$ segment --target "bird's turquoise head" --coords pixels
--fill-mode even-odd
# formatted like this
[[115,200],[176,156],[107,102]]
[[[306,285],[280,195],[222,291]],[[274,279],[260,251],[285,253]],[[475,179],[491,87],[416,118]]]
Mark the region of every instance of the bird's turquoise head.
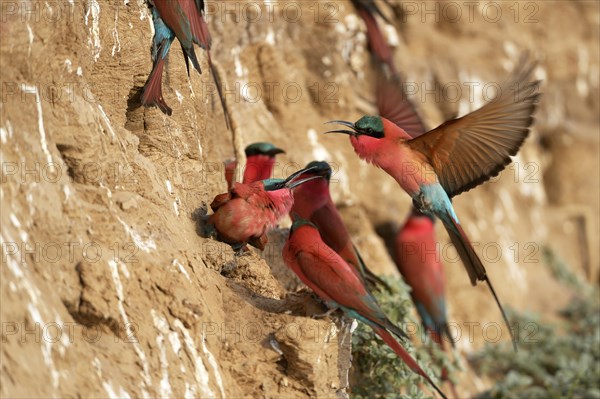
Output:
[[361,135],[365,135],[370,136],[376,138],[383,138],[385,134],[384,133],[384,127],[382,119],[380,116],[363,116],[354,124],[356,131],[360,132]]
[[299,176],[305,173],[312,173],[314,167],[307,167],[292,174],[285,179],[277,179],[273,178],[262,180],[263,185],[265,191],[272,191],[279,190],[285,188],[290,189],[290,190],[306,182],[316,179],[322,178],[322,176],[318,175],[296,180]]
[[364,136],[368,136],[377,139],[385,138],[385,130],[383,120],[380,116],[364,116],[354,123],[346,121],[338,120],[327,122],[328,123],[336,123],[350,128],[352,130],[342,129],[331,130],[325,133],[338,133],[347,134],[353,137]]
[[309,163],[308,163],[306,167],[308,169],[314,170],[310,174],[322,176],[324,178],[328,181],[330,180],[332,172],[331,166],[326,162],[324,161],[313,161]]
[[276,155],[285,153],[285,151],[279,148],[268,142],[259,142],[248,145],[245,149],[245,153],[248,158],[255,155],[266,155],[274,157]]
[[281,189],[285,187],[285,183],[286,183],[285,179],[271,178],[263,180],[262,181],[265,191],[273,191]]

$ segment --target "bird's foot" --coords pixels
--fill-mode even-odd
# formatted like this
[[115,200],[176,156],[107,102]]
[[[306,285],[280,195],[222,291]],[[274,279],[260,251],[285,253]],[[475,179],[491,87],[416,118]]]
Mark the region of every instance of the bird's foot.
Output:
[[245,242],[240,244],[238,244],[232,245],[232,249],[235,251],[233,255],[237,257],[245,255],[249,250]]
[[257,237],[253,237],[248,243],[258,249],[262,251],[264,251],[264,249],[268,242],[268,239],[266,234],[261,235],[263,236]]
[[338,308],[332,308],[330,309],[324,313],[311,315],[311,318],[316,319],[320,319],[328,317],[332,314],[338,310]]
[[423,192],[419,192],[414,198],[413,196],[413,205],[417,210],[426,215],[433,215],[434,213],[432,209],[432,204],[431,202]]

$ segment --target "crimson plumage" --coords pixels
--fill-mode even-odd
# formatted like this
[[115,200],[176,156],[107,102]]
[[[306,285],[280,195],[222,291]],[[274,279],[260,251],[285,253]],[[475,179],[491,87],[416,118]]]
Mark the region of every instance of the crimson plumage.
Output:
[[382,287],[390,289],[383,281],[367,268],[357,248],[354,244],[340,214],[331,197],[329,189],[329,182],[332,171],[328,162],[315,162],[308,163],[307,168],[313,168],[312,172],[304,173],[300,177],[320,176],[324,178],[311,181],[297,188],[294,193],[295,200],[291,212],[311,222],[316,225],[324,242],[335,251],[358,272],[360,277],[372,285],[378,284]]
[[284,247],[283,252],[284,261],[308,287],[312,289],[330,308],[339,308],[350,317],[358,319],[371,327],[412,370],[426,379],[442,397],[447,398],[444,394],[411,356],[390,333],[394,334],[400,339],[406,339],[406,334],[389,320],[352,266],[345,262],[343,258],[338,254],[323,241],[316,226],[304,219],[296,218],[290,231],[290,235]]

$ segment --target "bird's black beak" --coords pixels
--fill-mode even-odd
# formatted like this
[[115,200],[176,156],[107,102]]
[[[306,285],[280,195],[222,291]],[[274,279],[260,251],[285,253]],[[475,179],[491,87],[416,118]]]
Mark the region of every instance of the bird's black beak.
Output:
[[277,155],[278,154],[285,154],[285,151],[282,149],[278,148],[274,148],[268,152],[268,155],[273,156]]
[[317,167],[315,166],[309,166],[311,167],[306,167],[295,172],[289,176],[284,180],[286,185],[302,174],[304,173],[311,172],[317,169]]
[[326,124],[339,124],[348,127],[353,130],[341,129],[332,130],[325,132],[325,134],[332,133],[338,133],[347,134],[355,137],[359,134],[358,133],[354,124],[350,122],[346,121],[339,120],[336,120],[332,121],[326,122]]
[[308,181],[313,180],[317,178],[323,178],[321,175],[313,176],[296,181],[294,181],[296,178],[305,173],[317,172],[319,168],[316,164],[312,166],[308,166],[296,172],[289,176],[285,180],[285,187],[291,189],[295,187]]
[[285,185],[288,189],[292,189],[306,182],[317,179],[322,179],[323,177],[319,175],[315,176],[313,176],[299,180],[298,180],[291,182],[287,182],[289,183]]

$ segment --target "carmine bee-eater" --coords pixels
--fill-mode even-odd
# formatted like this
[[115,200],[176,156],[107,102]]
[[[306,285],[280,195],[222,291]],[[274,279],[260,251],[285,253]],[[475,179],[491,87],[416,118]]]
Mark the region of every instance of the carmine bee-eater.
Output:
[[330,309],[340,309],[349,317],[357,319],[370,326],[397,355],[415,372],[425,378],[443,398],[447,398],[444,394],[422,369],[419,365],[393,336],[390,332],[402,340],[406,339],[406,334],[389,320],[383,312],[376,301],[354,269],[339,255],[323,241],[316,226],[310,222],[298,217],[293,223],[289,237],[283,249],[283,257],[286,264],[296,273],[299,278],[321,298]]
[[364,116],[355,123],[344,121],[333,121],[349,128],[329,132],[349,134],[352,147],[360,158],[381,168],[391,175],[412,198],[414,206],[425,214],[439,218],[444,225],[464,264],[473,285],[478,281],[486,281],[491,292],[501,311],[513,340],[515,351],[517,347],[505,313],[490,281],[485,268],[469,241],[452,206],[451,198],[480,184],[495,176],[511,162],[510,156],[515,155],[529,133],[529,127],[533,121],[533,115],[539,96],[539,81],[531,81],[534,66],[523,57],[510,79],[500,87],[498,98],[464,117],[447,121],[436,128],[414,139],[401,128],[388,120],[378,116]]
[[195,53],[194,44],[198,45],[206,51],[209,65],[224,111],[227,127],[230,128],[230,122],[224,100],[221,81],[212,64],[210,53],[212,41],[204,15],[204,0],[150,0],[155,32],[152,47],[153,68],[143,88],[141,99],[142,104],[148,106],[156,106],[167,115],[171,115],[172,111],[165,101],[162,95],[162,76],[165,63],[173,40],[177,38],[181,45],[189,77],[189,60],[191,60],[193,67],[202,74],[200,65]]
[[[251,183],[260,180],[264,180],[271,177],[275,165],[276,155],[281,154],[285,154],[285,151],[267,142],[258,142],[249,145],[245,148],[246,162],[243,178],[243,183]],[[236,166],[237,168],[237,161],[234,160],[225,162],[225,175],[229,190],[232,186]]]
[[[411,288],[411,296],[424,327],[434,342],[444,351],[444,335],[448,340],[454,346],[447,319],[445,291],[444,271],[435,237],[434,218],[422,213],[413,207],[406,221],[397,233],[394,243],[396,264],[405,281]],[[448,380],[448,373],[447,369],[442,369],[442,381]]]
[[231,245],[237,250],[241,250],[248,244],[262,250],[268,241],[267,234],[271,229],[275,227],[279,220],[291,210],[294,201],[292,190],[296,187],[308,181],[322,177],[318,176],[297,180],[298,176],[308,169],[303,169],[284,179],[268,179],[247,184],[241,183],[234,183],[230,191],[216,196],[210,206],[214,212],[209,218],[209,222],[216,230],[218,239]]
[[322,176],[324,179],[317,179],[304,184],[294,191],[294,203],[291,213],[296,214],[301,218],[308,220],[317,227],[324,242],[341,256],[344,260],[358,271],[361,278],[373,285],[377,284],[389,290],[387,284],[367,268],[358,250],[353,243],[340,214],[332,200],[329,189],[329,184],[332,172],[330,165],[326,162],[312,161],[306,167],[312,171],[303,173],[299,178],[307,178],[313,176]]
[[363,20],[367,29],[367,36],[371,53],[381,62],[385,63],[389,67],[392,74],[396,74],[396,69],[393,60],[393,52],[389,45],[380,28],[376,18],[377,14],[383,18],[387,23],[387,19],[373,0],[352,0],[357,12]]

